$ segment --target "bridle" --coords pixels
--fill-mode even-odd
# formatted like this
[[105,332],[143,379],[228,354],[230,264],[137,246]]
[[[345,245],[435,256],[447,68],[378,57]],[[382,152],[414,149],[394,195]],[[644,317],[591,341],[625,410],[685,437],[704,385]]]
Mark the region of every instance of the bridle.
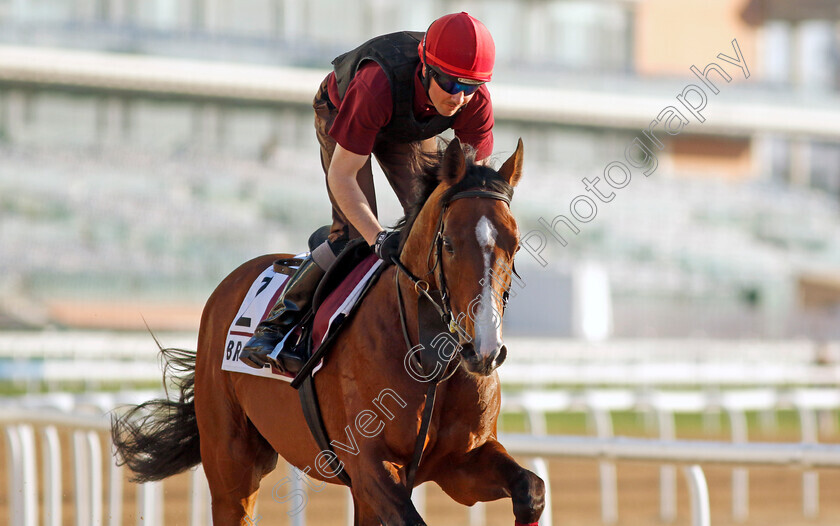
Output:
[[[510,207],[512,187],[506,187],[510,191],[503,193],[484,188],[485,180],[481,188],[461,191],[456,193],[443,202],[438,218],[435,237],[427,261],[434,249],[434,263],[427,274],[436,273],[439,289],[431,292],[428,282],[416,276],[402,264],[399,258],[391,258],[398,271],[394,273],[401,325],[406,347],[409,352],[413,349],[407,327],[405,307],[399,280],[400,273],[404,274],[413,284],[418,297],[418,338],[421,344],[421,367],[430,365],[437,355],[437,351],[426,345],[422,332],[421,305],[431,306],[440,317],[441,327],[453,334],[461,328],[453,315],[449,300],[450,296],[442,263],[444,221],[449,205],[456,200],[471,198],[502,200]],[[444,366],[429,378],[424,407],[412,459],[407,467],[406,476],[406,487],[411,494],[418,467],[422,457],[434,407],[437,385],[453,376],[459,367],[450,367],[456,357],[460,357],[460,352],[452,352]],[[440,304],[431,294],[440,295]],[[503,298],[505,302],[508,295],[507,290]]]
[[[407,328],[404,302],[399,281],[399,273],[404,274],[413,284],[416,293],[425,297],[431,304],[440,317],[443,325],[451,333],[463,336],[462,329],[452,311],[450,303],[450,295],[442,260],[444,221],[448,208],[455,200],[470,198],[492,199],[501,201],[510,206],[512,188],[509,194],[481,188],[457,192],[442,204],[437,223],[435,238],[429,250],[428,260],[434,250],[434,261],[427,275],[434,273],[439,287],[436,291],[430,291],[430,285],[427,281],[414,275],[398,258],[391,258],[399,271],[395,274],[395,278],[399,303],[400,318],[406,345],[408,349],[412,348]],[[507,289],[503,295],[503,304],[507,303],[509,293]],[[431,296],[435,293],[440,296],[440,302]]]

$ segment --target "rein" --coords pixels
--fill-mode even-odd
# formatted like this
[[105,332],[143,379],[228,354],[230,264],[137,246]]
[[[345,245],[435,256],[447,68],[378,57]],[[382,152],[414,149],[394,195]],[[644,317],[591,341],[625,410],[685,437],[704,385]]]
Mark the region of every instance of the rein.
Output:
[[[395,284],[398,301],[401,326],[407,350],[412,348],[407,326],[405,306],[399,281],[399,273],[403,274],[413,283],[415,292],[418,296],[418,312],[417,319],[419,344],[421,344],[421,365],[428,367],[435,359],[437,352],[431,345],[426,325],[437,326],[434,320],[424,320],[422,314],[429,311],[432,316],[436,313],[440,318],[440,326],[452,333],[456,333],[459,327],[453,315],[449,300],[450,296],[443,269],[441,254],[443,239],[444,218],[448,207],[455,200],[469,198],[479,198],[501,200],[509,206],[511,198],[508,194],[484,189],[476,189],[457,192],[443,204],[437,223],[437,229],[433,246],[435,257],[434,264],[428,273],[437,271],[436,276],[440,288],[436,291],[440,296],[440,305],[429,292],[430,287],[428,282],[416,276],[396,257],[392,257],[392,261],[398,270],[395,274]],[[452,368],[447,376],[446,372],[455,357],[461,355],[454,352],[439,373],[429,380],[420,427],[415,445],[413,457],[406,473],[406,487],[411,495],[417,471],[422,457],[435,402],[437,386],[452,377],[457,370],[457,366]]]

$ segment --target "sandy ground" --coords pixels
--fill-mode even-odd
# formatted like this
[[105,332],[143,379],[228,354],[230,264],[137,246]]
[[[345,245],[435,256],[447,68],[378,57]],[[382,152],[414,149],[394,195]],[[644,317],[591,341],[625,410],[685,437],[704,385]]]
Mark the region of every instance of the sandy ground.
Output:
[[[840,524],[840,470],[820,470],[820,516],[816,519],[805,519],[802,514],[802,476],[799,470],[780,468],[750,468],[750,507],[748,520],[740,524],[731,519],[731,468],[710,466],[704,468],[709,485],[713,525],[798,526],[826,526]],[[566,526],[601,525],[598,468],[597,461],[562,460],[549,462],[554,524]],[[622,462],[617,464],[620,526],[659,525],[659,467],[654,464]],[[305,512],[308,524],[338,526],[346,524],[347,497],[345,488],[329,486],[320,492],[308,491],[309,500]],[[189,475],[182,474],[164,481],[165,524],[170,526],[189,525]],[[428,484],[425,518],[430,525],[451,526],[467,524],[467,509],[453,502],[438,487]],[[264,480],[256,514],[260,518],[255,522],[262,526],[291,525],[287,505],[273,501],[271,490],[287,473],[285,464],[280,462],[278,469]],[[61,431],[63,458],[63,524],[75,524],[73,503],[74,489],[69,432]],[[511,526],[513,520],[510,501],[506,499],[487,504],[487,526]],[[0,524],[8,524],[9,492],[8,460],[4,449],[0,461]],[[128,482],[126,474],[122,520],[125,525],[137,525],[136,486]],[[674,525],[691,525],[688,495],[685,480],[678,471],[678,515]],[[105,517],[109,516],[107,501],[103,495]],[[103,460],[108,461],[106,450]]]

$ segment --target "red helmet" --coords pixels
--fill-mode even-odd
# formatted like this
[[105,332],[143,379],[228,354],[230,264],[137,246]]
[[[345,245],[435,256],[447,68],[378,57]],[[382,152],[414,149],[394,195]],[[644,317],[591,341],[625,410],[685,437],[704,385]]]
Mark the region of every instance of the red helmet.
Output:
[[432,23],[418,49],[421,59],[426,65],[434,67],[453,77],[459,77],[482,82],[486,82],[491,80],[495,58],[495,45],[487,28],[479,21],[465,12],[445,15]]

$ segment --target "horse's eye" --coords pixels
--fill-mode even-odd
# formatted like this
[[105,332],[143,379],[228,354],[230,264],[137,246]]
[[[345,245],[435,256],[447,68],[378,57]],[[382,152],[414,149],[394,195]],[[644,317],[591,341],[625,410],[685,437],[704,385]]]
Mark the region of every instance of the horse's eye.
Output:
[[444,236],[442,242],[443,240],[443,246],[445,250],[451,254],[454,254],[454,247],[450,238]]

